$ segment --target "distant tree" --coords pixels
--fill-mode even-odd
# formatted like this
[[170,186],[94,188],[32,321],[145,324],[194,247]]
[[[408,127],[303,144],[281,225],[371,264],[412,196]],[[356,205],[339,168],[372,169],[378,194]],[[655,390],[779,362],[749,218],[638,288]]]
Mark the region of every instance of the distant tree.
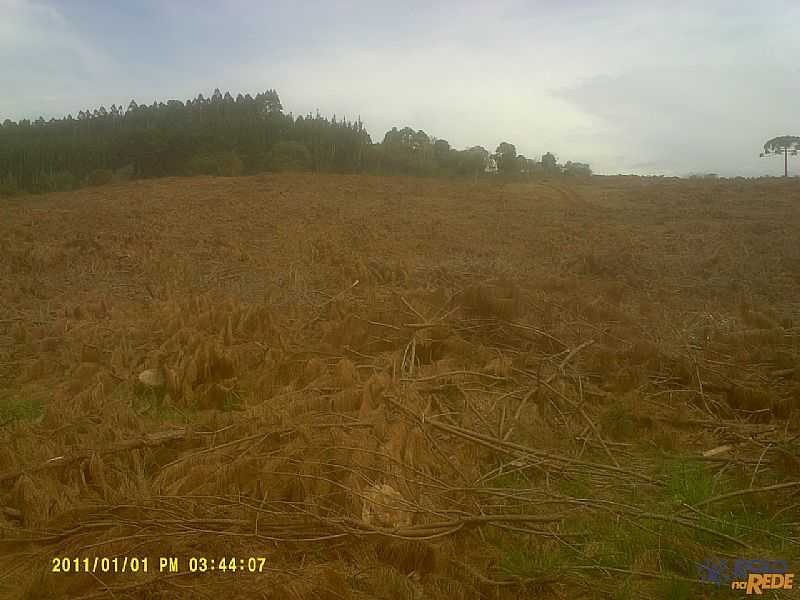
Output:
[[541,163],[543,170],[547,173],[551,174],[555,172],[559,171],[559,169],[557,161],[556,156],[549,152],[548,152],[541,157]]
[[405,127],[399,131],[395,126],[391,130],[387,131],[384,137],[383,144],[386,146],[391,146],[396,145],[405,146],[411,148],[415,134],[414,130],[409,127]]
[[304,171],[309,169],[311,165],[311,155],[308,148],[302,143],[291,141],[284,141],[276,144],[272,149],[268,157],[268,169],[275,171]]
[[224,151],[208,155],[197,155],[193,157],[186,163],[185,170],[186,174],[193,175],[201,175],[236,176],[241,175],[243,168],[242,161],[236,153],[232,151]]
[[514,145],[510,143],[506,142],[501,142],[497,148],[496,153],[501,156],[507,156],[505,157],[513,158],[517,156],[516,149]]
[[589,164],[581,163],[577,162],[567,161],[564,167],[564,174],[568,176],[585,177],[590,176],[592,172]]
[[415,131],[411,128],[406,126],[401,129],[394,127],[385,134],[382,144],[382,151],[378,153],[372,153],[372,160],[378,160],[378,171],[385,173],[408,174],[434,174],[436,170],[436,164],[434,159],[429,136],[423,130]]
[[[90,183],[102,184],[112,172],[116,182],[123,178],[143,178],[197,173],[232,175],[272,169],[313,170],[321,172],[369,172],[401,174],[480,177],[486,172],[496,172],[497,162],[481,145],[457,151],[444,139],[436,139],[424,131],[407,127],[390,129],[379,144],[374,144],[362,121],[336,117],[329,120],[318,113],[295,117],[292,113],[285,114],[278,93],[273,88],[256,94],[235,95],[215,89],[209,100],[199,93],[195,99],[155,101],[149,105],[131,100],[126,109],[119,105],[81,109],[75,118],[4,121],[0,127],[0,185],[4,193],[53,191]],[[505,173],[544,171],[543,165],[516,154],[516,148],[506,141],[496,148],[501,170]],[[552,156],[552,168],[559,170]]]
[[442,139],[436,139],[433,144],[434,149],[434,153],[437,157],[444,156],[448,154],[450,150],[450,144],[446,140]]
[[113,176],[113,172],[107,169],[96,169],[89,174],[87,181],[88,185],[93,186],[99,186],[107,184],[112,182]]
[[499,172],[508,175],[517,173],[519,165],[517,159],[517,154],[515,146],[513,144],[506,142],[502,142],[497,147],[495,155]]
[[46,173],[41,176],[39,180],[38,185],[33,191],[45,193],[46,192],[65,191],[74,189],[78,187],[76,178],[70,173],[66,171],[61,171],[53,173]]
[[485,159],[488,159],[490,155],[489,151],[482,146],[474,146],[470,148],[469,147],[468,152],[473,153],[480,155]]
[[454,174],[459,175],[478,177],[483,173],[489,161],[490,154],[486,149],[481,146],[475,146],[463,151],[455,151],[455,156],[453,159],[454,166],[453,170]]
[[788,155],[796,156],[800,147],[800,137],[786,135],[773,138],[767,141],[764,145],[764,152],[759,155],[763,157],[783,154],[784,158],[784,177],[788,177]]
[[277,93],[275,89],[271,89],[266,92],[265,97],[266,105],[268,113],[273,114],[278,114],[282,113],[283,109],[281,102]]
[[412,137],[411,141],[413,149],[418,150],[426,146],[432,142],[430,138],[423,130],[418,130]]
[[8,181],[0,181],[0,198],[7,197],[11,197],[21,193],[15,181],[11,180]]
[[231,177],[241,175],[243,168],[243,163],[237,154],[231,150],[220,154],[217,158],[217,173],[218,175]]

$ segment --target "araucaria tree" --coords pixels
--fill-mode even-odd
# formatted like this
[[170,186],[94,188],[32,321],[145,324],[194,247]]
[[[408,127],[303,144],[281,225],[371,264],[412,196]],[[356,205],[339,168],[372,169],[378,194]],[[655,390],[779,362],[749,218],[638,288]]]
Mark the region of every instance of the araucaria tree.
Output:
[[796,136],[790,136],[786,135],[773,138],[767,141],[764,145],[764,152],[759,155],[761,157],[784,154],[784,177],[788,177],[788,155],[796,156],[800,147],[800,137]]

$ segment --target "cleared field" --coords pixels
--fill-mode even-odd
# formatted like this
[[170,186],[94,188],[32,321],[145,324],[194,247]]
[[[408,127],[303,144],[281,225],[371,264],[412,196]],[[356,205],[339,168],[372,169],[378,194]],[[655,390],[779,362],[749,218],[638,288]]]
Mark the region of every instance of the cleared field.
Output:
[[[378,598],[708,598],[732,593],[699,583],[696,566],[709,558],[773,558],[800,565],[800,190],[795,181],[717,182],[599,178],[583,184],[474,185],[421,179],[285,175],[242,178],[161,179],[0,203],[0,597],[7,598]],[[96,557],[149,557],[148,573],[106,572],[92,564]],[[189,558],[243,558],[245,570],[192,573]],[[89,573],[52,573],[53,557],[89,559]],[[179,573],[160,572],[158,557],[178,557]],[[249,573],[249,557],[265,557],[264,573]]]

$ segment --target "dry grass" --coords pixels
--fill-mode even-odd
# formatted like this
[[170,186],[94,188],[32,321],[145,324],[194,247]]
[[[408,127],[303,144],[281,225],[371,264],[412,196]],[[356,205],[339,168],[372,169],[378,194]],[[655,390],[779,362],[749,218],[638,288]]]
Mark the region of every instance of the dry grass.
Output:
[[[0,326],[0,598],[204,598],[224,594],[258,598],[580,598],[701,597],[692,564],[710,555],[799,559],[800,427],[800,244],[800,188],[790,182],[599,180],[576,187],[545,185],[484,186],[398,178],[281,175],[228,179],[164,179],[16,200],[0,208]],[[268,569],[264,574],[135,574],[51,575],[51,556],[161,556],[266,556]],[[137,377],[145,370],[164,386],[144,386]]]

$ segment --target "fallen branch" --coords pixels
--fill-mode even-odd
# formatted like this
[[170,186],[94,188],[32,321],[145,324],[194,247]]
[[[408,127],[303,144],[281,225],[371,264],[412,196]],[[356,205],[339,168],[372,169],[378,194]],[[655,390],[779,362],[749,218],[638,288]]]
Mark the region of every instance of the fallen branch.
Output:
[[76,462],[89,459],[94,455],[104,456],[120,452],[147,447],[157,446],[181,439],[187,439],[190,435],[186,428],[177,430],[161,432],[152,434],[146,434],[140,439],[125,441],[103,450],[88,450],[74,454],[57,456],[34,466],[0,473],[0,483],[16,479],[23,475],[30,474],[53,468],[61,467]]
[[579,352],[583,349],[588,347],[594,344],[595,340],[591,339],[584,342],[574,348],[570,350],[563,360],[559,363],[558,368],[562,371],[568,362]]
[[649,477],[634,471],[614,466],[578,460],[542,451],[523,445],[495,438],[464,428],[446,423],[430,418],[423,419],[414,411],[394,398],[387,396],[387,400],[393,405],[409,414],[416,419],[419,424],[423,425],[427,424],[456,435],[460,437],[505,453],[517,457],[521,454],[571,465],[586,467],[599,471],[604,471],[628,476],[655,485],[664,485]]
[[693,508],[698,508],[736,497],[747,495],[793,488],[794,487],[800,487],[800,481],[794,481],[758,488],[749,488],[723,494],[713,497],[694,505]]
[[430,381],[442,378],[461,375],[469,375],[486,378],[498,381],[508,381],[508,377],[497,376],[485,373],[474,371],[469,371],[463,370],[461,371],[454,371],[418,378],[402,378],[401,381],[412,382],[421,382]]

